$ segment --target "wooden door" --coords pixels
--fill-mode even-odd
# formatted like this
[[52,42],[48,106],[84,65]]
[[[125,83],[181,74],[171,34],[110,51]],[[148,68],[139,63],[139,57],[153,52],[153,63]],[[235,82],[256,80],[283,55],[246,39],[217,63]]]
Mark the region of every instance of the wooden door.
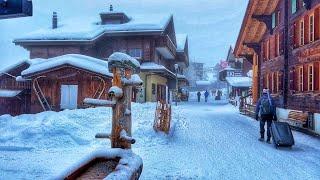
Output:
[[61,85],[61,98],[60,109],[77,109],[78,100],[78,85]]

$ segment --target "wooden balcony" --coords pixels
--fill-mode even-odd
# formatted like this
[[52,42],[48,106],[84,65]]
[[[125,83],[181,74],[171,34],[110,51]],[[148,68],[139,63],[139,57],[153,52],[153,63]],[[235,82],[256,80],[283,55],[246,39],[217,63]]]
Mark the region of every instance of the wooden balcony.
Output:
[[175,59],[176,55],[176,48],[175,44],[171,41],[170,37],[166,35],[167,36],[162,36],[161,38],[156,41],[156,49],[164,58],[169,59]]

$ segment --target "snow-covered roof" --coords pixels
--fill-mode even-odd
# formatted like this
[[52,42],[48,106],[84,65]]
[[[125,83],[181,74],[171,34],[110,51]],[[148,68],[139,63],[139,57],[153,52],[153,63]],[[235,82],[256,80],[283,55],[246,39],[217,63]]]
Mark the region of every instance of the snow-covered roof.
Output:
[[162,70],[166,71],[171,74],[175,76],[175,74],[164,66],[162,65],[157,64],[153,62],[145,62],[147,63],[142,63],[140,67],[141,70]]
[[5,73],[6,73],[19,66],[20,66],[25,63],[28,63],[28,61],[24,60],[25,61],[20,61],[16,63],[6,67],[2,69],[0,69],[0,76]]
[[251,87],[252,85],[252,79],[248,77],[226,77],[227,82],[232,86],[235,87]]
[[27,76],[27,75],[43,71],[63,65],[69,65],[73,66],[93,72],[108,76],[112,76],[112,75],[109,71],[108,66],[108,62],[100,59],[98,59],[91,57],[78,54],[68,54],[66,55],[60,56],[48,59],[39,59],[29,60],[31,63],[30,67],[23,71],[21,72],[22,76]]
[[184,50],[186,43],[187,39],[187,35],[185,34],[176,34],[177,44],[177,51],[184,51]]
[[23,91],[21,90],[14,90],[0,89],[0,97],[9,98],[14,97],[21,93]]
[[212,83],[209,81],[196,81],[196,85],[201,86],[210,86]]
[[[100,23],[100,19],[94,18],[89,18],[86,20],[77,20],[71,19],[66,22],[61,22],[62,25],[55,29],[49,28],[44,28],[24,35],[15,39],[14,42],[19,42],[42,41],[84,41],[93,40],[99,37],[104,34],[124,33],[147,32],[160,32],[164,31],[171,20],[173,15],[160,16],[160,15],[148,15],[147,16],[143,15],[140,16],[138,15],[133,18],[131,17],[129,23],[119,24],[106,24],[104,25]],[[92,22],[87,24],[83,22]]]

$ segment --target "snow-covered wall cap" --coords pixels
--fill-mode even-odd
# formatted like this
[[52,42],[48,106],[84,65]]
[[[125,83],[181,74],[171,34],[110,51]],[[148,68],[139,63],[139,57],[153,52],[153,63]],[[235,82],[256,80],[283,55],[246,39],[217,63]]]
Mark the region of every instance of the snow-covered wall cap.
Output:
[[186,44],[187,38],[187,34],[176,34],[177,44],[177,51],[184,51]]
[[25,70],[21,73],[23,77],[36,73],[43,71],[49,70],[56,67],[64,65],[69,65],[77,67],[86,70],[103,75],[107,76],[112,77],[112,75],[109,71],[108,66],[108,62],[104,61],[105,60],[98,59],[91,57],[78,54],[69,54],[61,56],[60,56],[48,59],[41,59],[29,60],[30,66],[30,67]]
[[132,57],[124,53],[119,52],[115,52],[108,58],[108,62],[110,67],[113,66],[117,66],[117,65],[122,67],[126,67],[130,68],[131,67],[133,69],[141,67],[139,61]]
[[139,168],[142,167],[143,163],[141,158],[135,154],[130,150],[126,150],[114,148],[115,149],[99,149],[90,153],[90,154],[83,158],[73,165],[71,166],[63,172],[57,175],[54,179],[64,179],[69,176],[73,173],[78,169],[84,166],[89,163],[95,159],[100,158],[113,159],[119,157],[120,157],[120,160],[114,171],[105,178],[106,179],[131,179],[132,176],[134,176],[134,173],[138,172]]

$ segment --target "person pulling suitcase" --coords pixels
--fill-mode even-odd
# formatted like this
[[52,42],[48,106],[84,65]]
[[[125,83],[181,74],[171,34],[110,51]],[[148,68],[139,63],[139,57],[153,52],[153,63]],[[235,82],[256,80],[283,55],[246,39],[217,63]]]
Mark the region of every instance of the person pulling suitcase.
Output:
[[273,120],[275,121],[277,120],[276,113],[276,107],[273,98],[270,96],[269,91],[268,89],[263,89],[263,94],[261,98],[259,100],[257,104],[255,112],[256,114],[256,120],[258,120],[260,115],[260,135],[259,141],[264,141],[265,129],[265,125],[267,122],[267,140],[266,142],[270,144],[271,134],[271,130],[270,128]]

